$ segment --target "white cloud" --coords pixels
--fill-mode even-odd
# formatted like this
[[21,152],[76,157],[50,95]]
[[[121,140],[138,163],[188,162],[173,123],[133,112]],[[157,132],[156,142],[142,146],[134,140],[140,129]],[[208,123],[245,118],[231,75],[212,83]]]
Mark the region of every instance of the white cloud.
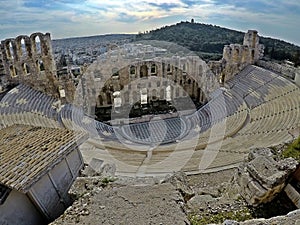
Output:
[[[202,22],[211,23],[216,20],[215,24],[226,26],[233,28],[241,28],[242,24],[248,24],[253,28],[258,27],[267,30],[274,29],[270,35],[275,35],[279,33],[286,39],[293,40],[300,36],[299,30],[291,32],[286,32],[283,30],[292,30],[292,27],[298,27],[298,21],[300,21],[300,13],[292,13],[286,10],[289,7],[300,8],[300,2],[296,0],[285,1],[277,0],[272,1],[266,0],[260,0],[259,2],[265,4],[270,13],[264,13],[260,10],[250,9],[240,1],[232,0],[226,0],[221,2],[216,0],[201,0],[197,1],[169,0],[95,0],[77,1],[66,3],[55,1],[58,7],[56,8],[30,8],[24,6],[25,0],[0,0],[0,13],[1,17],[0,26],[0,39],[10,37],[16,33],[32,32],[50,29],[55,35],[60,37],[67,36],[77,36],[103,33],[134,32],[147,30],[164,25],[162,21],[166,21],[166,18],[171,18],[174,23],[179,22],[180,18],[199,18]],[[280,31],[274,32],[276,25]],[[193,6],[187,7],[189,3]],[[27,4],[31,0],[26,0]],[[249,29],[245,27],[244,30]]]

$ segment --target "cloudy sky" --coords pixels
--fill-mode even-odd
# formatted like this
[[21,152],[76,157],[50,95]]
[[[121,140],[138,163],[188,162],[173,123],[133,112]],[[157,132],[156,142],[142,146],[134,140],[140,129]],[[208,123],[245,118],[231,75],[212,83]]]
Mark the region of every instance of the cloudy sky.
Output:
[[113,33],[135,33],[142,31],[151,30],[166,25],[170,25],[182,21],[190,20],[194,18],[195,22],[212,24],[244,31],[251,29],[257,29],[261,35],[279,38],[296,44],[300,45],[300,0],[0,0],[0,39],[15,37],[20,34],[30,34],[38,31],[51,33],[53,39],[78,36],[84,36]]

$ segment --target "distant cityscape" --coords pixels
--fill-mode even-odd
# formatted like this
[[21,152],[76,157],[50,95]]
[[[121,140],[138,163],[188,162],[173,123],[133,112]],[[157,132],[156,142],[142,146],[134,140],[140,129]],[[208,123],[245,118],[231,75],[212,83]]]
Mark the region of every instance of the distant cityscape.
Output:
[[100,55],[112,49],[117,46],[127,43],[131,42],[136,35],[124,34],[112,34],[110,35],[103,35],[88,37],[83,37],[63,39],[52,40],[53,55],[57,64],[57,68],[60,69],[66,66],[82,66],[86,64],[90,64],[96,60]]

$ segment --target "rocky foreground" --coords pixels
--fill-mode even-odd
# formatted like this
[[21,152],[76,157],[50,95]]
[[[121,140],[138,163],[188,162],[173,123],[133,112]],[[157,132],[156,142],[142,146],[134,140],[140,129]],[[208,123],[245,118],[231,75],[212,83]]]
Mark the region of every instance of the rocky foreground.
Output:
[[[213,224],[242,225],[273,225],[277,224],[290,225],[300,225],[300,212],[284,194],[281,183],[286,181],[291,173],[295,170],[297,164],[293,160],[279,161],[281,166],[273,160],[268,149],[255,151],[240,168],[221,171],[216,173],[187,176],[181,171],[163,178],[133,178],[119,177],[97,174],[78,178],[69,192],[76,198],[73,205],[68,208],[63,215],[50,225],[94,224],[109,225],[160,225],[184,225],[188,224],[197,225]],[[265,166],[269,167],[270,174],[264,170]],[[260,217],[273,217],[266,220]],[[255,185],[244,185],[248,182]],[[252,158],[253,154],[260,154]],[[250,187],[254,188],[252,193]]]

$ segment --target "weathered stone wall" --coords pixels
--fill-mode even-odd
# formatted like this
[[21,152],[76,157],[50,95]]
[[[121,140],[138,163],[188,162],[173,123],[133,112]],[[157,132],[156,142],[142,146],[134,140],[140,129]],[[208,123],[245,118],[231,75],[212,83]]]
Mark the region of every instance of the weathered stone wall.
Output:
[[220,82],[224,82],[228,80],[245,68],[247,66],[255,63],[263,56],[263,52],[264,48],[263,45],[259,44],[259,37],[256,30],[249,30],[244,37],[243,45],[237,44],[232,44],[224,46],[223,53],[223,58],[219,61],[210,61],[208,64],[211,69],[219,78]]
[[[56,72],[56,67],[52,52],[51,38],[49,33],[44,34],[42,33],[34,33],[29,36],[21,35],[15,38],[6,39],[1,42],[0,49],[1,54],[0,57],[0,72],[1,80],[0,84],[4,90],[10,85],[15,85],[21,83],[26,84],[35,89],[57,98],[60,98],[64,101],[72,101],[75,89],[74,91],[68,83],[63,80],[58,80]],[[61,96],[61,90],[64,90],[66,96]]]
[[294,80],[296,79],[296,73],[300,70],[295,67],[287,65],[280,64],[273,62],[271,62],[260,60],[258,62],[257,60],[257,65],[272,71],[282,74],[282,75]]
[[239,187],[239,192],[241,196],[245,199],[247,203],[251,205],[256,206],[260,204],[269,202],[273,200],[279,192],[281,192],[286,185],[290,176],[296,169],[298,164],[296,160],[292,158],[288,158],[283,160],[277,161],[274,160],[274,156],[269,148],[260,148],[258,149],[254,149],[249,153],[247,161],[239,167],[239,171],[237,174],[236,180],[238,181]]
[[300,88],[300,70],[299,68],[295,75],[295,82]]
[[[120,92],[120,97],[122,100],[122,104],[131,104],[137,102],[140,97],[142,89],[147,89],[148,100],[161,99],[166,99],[166,87],[170,85],[171,89],[171,97],[174,99],[182,97],[189,96],[196,99],[200,102],[206,102],[210,92],[216,89],[218,85],[217,77],[210,71],[205,62],[194,56],[180,57],[181,56],[165,57],[157,57],[150,59],[144,59],[140,58],[132,60],[126,56],[122,49],[118,49],[113,52],[109,52],[102,58],[93,63],[86,71],[83,76],[83,82],[77,87],[76,100],[77,104],[89,104],[90,106],[105,107],[112,106],[114,101],[113,93]],[[91,92],[91,87],[95,88]]]
[[206,101],[206,97],[202,90],[202,88],[195,79],[187,74],[186,69],[179,68],[172,64],[161,62],[150,61],[146,62],[141,61],[125,67],[116,72],[104,83],[104,87],[100,90],[97,101],[97,106],[109,106],[113,100],[113,93],[116,91],[121,91],[122,102],[129,103],[137,102],[140,94],[141,89],[146,88],[149,100],[154,100],[158,99],[162,100],[166,100],[166,89],[170,84],[171,90],[171,97],[175,99],[177,98],[184,97],[188,95],[202,103]]
[[4,91],[6,86],[8,86],[9,82],[8,82],[5,70],[3,59],[2,53],[0,50],[0,92]]

